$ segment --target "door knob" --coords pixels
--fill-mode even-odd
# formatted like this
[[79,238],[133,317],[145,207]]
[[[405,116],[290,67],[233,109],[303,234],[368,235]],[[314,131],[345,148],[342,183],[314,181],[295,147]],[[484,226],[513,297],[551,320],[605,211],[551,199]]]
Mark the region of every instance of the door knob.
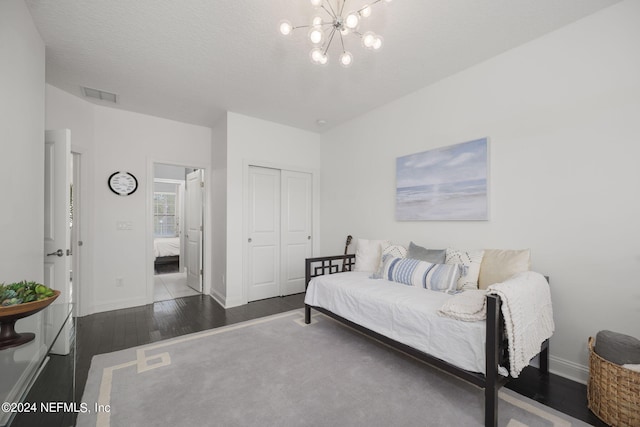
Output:
[[248,238],[248,242],[251,243],[252,242],[252,238]]
[[58,249],[57,251],[50,253],[47,254],[47,256],[55,256],[53,255],[60,257],[64,256],[64,253],[62,249]]

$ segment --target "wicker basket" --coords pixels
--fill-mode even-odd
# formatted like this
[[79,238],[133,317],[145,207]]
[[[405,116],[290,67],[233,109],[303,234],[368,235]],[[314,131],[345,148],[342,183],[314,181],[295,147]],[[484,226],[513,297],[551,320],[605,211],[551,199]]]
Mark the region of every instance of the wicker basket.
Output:
[[630,370],[608,361],[596,354],[593,347],[594,340],[591,336],[588,341],[589,357],[588,408],[603,421],[612,426],[636,427],[640,426],[640,372]]

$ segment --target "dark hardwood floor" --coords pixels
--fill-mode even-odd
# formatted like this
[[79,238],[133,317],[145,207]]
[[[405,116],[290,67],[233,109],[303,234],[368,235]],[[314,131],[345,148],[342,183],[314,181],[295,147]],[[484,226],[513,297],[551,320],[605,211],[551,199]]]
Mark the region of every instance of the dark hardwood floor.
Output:
[[[76,344],[76,401],[80,403],[89,371],[91,360],[94,355],[115,351],[204,330],[240,322],[304,307],[304,293],[290,296],[253,302],[243,306],[225,310],[209,296],[197,296],[159,302],[150,305],[95,314],[77,319]],[[586,386],[553,374],[541,376],[536,368],[528,367],[523,372],[520,378],[507,382],[507,387],[519,393],[595,426],[607,426],[587,409]],[[69,425],[67,421],[53,424],[51,419],[45,425]],[[43,373],[39,381],[54,381]],[[42,401],[61,399],[41,396]],[[38,425],[32,420],[27,425],[31,426]],[[34,387],[33,394],[43,387]]]

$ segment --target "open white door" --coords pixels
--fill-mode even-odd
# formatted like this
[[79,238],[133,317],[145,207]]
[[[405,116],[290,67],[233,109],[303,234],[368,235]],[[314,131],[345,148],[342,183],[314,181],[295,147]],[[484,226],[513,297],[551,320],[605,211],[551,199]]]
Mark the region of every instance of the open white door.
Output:
[[[72,302],[71,284],[71,243],[69,219],[71,175],[70,130],[45,131],[45,161],[44,244],[44,284],[53,289],[62,291],[55,303],[67,303]],[[69,352],[71,329],[68,324],[63,330],[53,349],[56,353],[65,354]]]
[[[178,212],[175,213],[178,215],[177,228],[177,232],[179,237],[180,243],[180,254],[186,254],[186,245],[185,210],[185,184],[184,182],[177,185],[177,194],[176,205],[178,208]],[[179,272],[182,273],[185,271],[185,257],[180,255],[179,260]]]
[[185,238],[186,244],[185,257],[185,261],[187,273],[187,285],[197,291],[202,293],[202,246],[203,224],[203,206],[202,202],[203,180],[203,170],[197,170],[187,175],[185,197],[185,224],[186,234]]

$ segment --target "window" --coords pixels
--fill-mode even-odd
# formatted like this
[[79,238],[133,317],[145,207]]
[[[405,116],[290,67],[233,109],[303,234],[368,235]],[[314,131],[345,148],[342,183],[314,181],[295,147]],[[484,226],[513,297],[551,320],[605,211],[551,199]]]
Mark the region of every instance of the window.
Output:
[[154,235],[157,237],[174,237],[178,236],[178,230],[176,210],[176,193],[162,192],[155,192],[153,201],[154,207]]

